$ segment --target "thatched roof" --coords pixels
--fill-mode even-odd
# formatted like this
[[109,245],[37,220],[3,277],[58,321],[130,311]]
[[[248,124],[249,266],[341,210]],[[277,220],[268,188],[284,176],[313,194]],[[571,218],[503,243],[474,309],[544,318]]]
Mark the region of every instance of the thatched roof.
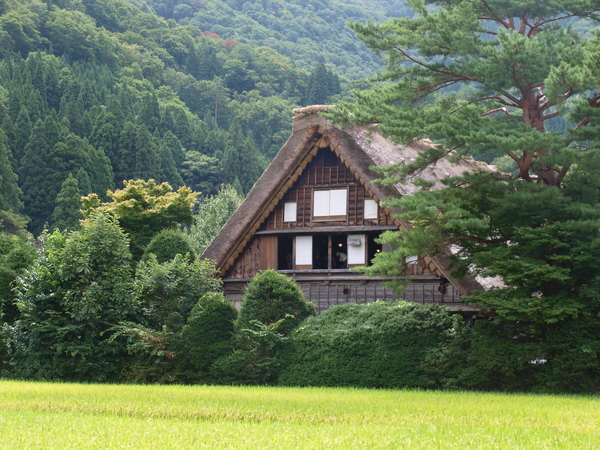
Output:
[[[253,187],[245,199],[204,253],[203,257],[215,260],[224,274],[263,222],[275,208],[287,190],[314,156],[319,147],[329,146],[349,168],[374,199],[378,201],[391,196],[406,195],[418,189],[411,183],[393,186],[386,186],[373,182],[381,176],[371,168],[375,166],[383,166],[398,163],[409,163],[415,160],[419,153],[433,145],[427,141],[420,141],[408,146],[395,144],[384,137],[373,127],[358,126],[342,129],[316,114],[334,106],[330,105],[314,105],[308,107],[295,109],[291,136]],[[442,179],[478,169],[492,170],[489,166],[470,160],[451,161],[447,156],[417,176],[434,184]],[[441,271],[464,295],[483,286],[471,278],[455,281],[446,271],[449,262],[444,256],[433,258]],[[397,226],[404,227],[409,225],[399,222]]]

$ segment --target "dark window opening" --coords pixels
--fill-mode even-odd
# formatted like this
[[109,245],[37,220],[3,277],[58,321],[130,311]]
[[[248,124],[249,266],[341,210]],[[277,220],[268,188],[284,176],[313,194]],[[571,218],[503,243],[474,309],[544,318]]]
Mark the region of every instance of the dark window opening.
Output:
[[372,265],[372,260],[376,254],[382,252],[382,245],[374,241],[379,237],[379,233],[368,233],[367,252],[367,265]]
[[328,269],[329,265],[329,244],[327,235],[313,235],[313,269]]
[[348,261],[347,236],[345,235],[331,235],[332,261],[332,269],[347,269],[348,264],[347,259]]
[[278,236],[278,270],[293,270],[293,236]]

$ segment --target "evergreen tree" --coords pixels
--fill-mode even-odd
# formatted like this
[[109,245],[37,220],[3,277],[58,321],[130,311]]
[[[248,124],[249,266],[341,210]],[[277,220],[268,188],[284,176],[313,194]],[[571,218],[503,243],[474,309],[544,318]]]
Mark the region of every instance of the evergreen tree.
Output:
[[[407,143],[420,138],[434,138],[437,145],[422,153],[415,163],[387,169],[387,183],[402,181],[453,151],[452,158],[476,154],[491,159],[505,155],[513,162],[514,174],[475,172],[445,180],[445,187],[437,191],[428,186],[413,195],[390,201],[388,205],[404,212],[399,217],[414,225],[412,229],[388,234],[384,239],[399,250],[378,256],[370,273],[389,273],[407,255],[444,253],[451,244],[457,252],[450,255],[457,277],[469,270],[479,275],[502,277],[504,289],[477,293],[464,299],[490,309],[497,318],[542,327],[572,317],[589,318],[600,311],[594,280],[600,270],[600,216],[598,190],[600,178],[596,145],[579,139],[578,133],[597,130],[599,95],[593,95],[579,108],[581,119],[572,132],[549,131],[548,122],[567,113],[577,102],[568,100],[597,88],[598,38],[587,39],[563,21],[570,17],[593,17],[599,12],[594,1],[508,2],[502,0],[470,1],[434,1],[418,0],[411,3],[417,15],[380,24],[351,25],[365,43],[387,58],[386,71],[379,77],[389,82],[357,95],[357,104],[346,104],[332,114],[336,120],[346,120],[351,112],[358,122],[379,122],[379,130],[396,140]],[[587,188],[576,183],[584,172]]]
[[84,217],[81,213],[81,197],[77,179],[70,172],[62,185],[55,202],[55,207],[50,220],[51,227],[63,230],[73,230],[79,228],[79,221]]
[[17,182],[17,176],[13,170],[11,162],[11,155],[7,145],[6,137],[0,128],[0,210],[5,210],[17,212],[22,208],[21,191]]
[[34,127],[19,169],[20,186],[23,191],[24,207],[31,219],[31,230],[35,233],[39,233],[45,221],[52,211],[54,200],[59,188],[53,189],[53,182],[47,178],[47,167],[52,149],[59,140],[59,128],[55,116],[51,115],[43,123],[40,119]]
[[251,136],[248,136],[244,141],[243,149],[240,155],[240,166],[242,169],[238,176],[243,192],[247,193],[252,187],[264,170],[264,166],[261,161],[257,146]]
[[310,75],[308,81],[304,101],[305,105],[320,104],[326,104],[329,100],[331,96],[341,93],[339,77],[325,66],[321,62]]
[[153,93],[151,94],[146,94],[143,98],[142,103],[142,107],[139,115],[138,120],[147,127],[148,130],[153,131],[159,126],[160,122],[160,115],[158,99],[156,95]]
[[120,138],[120,148],[116,156],[115,167],[115,180],[120,183],[124,180],[138,178],[163,180],[164,174],[156,141],[148,131],[144,125],[137,125],[128,121],[124,126]]
[[15,161],[19,164],[24,154],[26,146],[31,136],[32,131],[32,127],[28,112],[23,106],[19,112],[19,114],[15,123],[15,137],[12,143],[12,148]]
[[221,168],[223,175],[223,181],[226,183],[232,183],[242,170],[240,154],[245,139],[243,135],[239,121],[234,120],[229,129],[227,134],[225,151],[221,160]]
[[110,161],[114,172],[117,172],[117,162],[119,153],[118,149],[119,145],[119,139],[121,131],[121,127],[115,115],[107,111],[103,111],[98,117],[89,139],[91,144],[96,148],[103,151]]
[[83,168],[79,168],[75,174],[75,178],[77,179],[78,184],[78,188],[82,197],[91,193],[92,193],[92,189],[90,177],[86,170]]
[[159,152],[161,159],[161,165],[163,169],[164,176],[164,180],[168,182],[176,188],[182,186],[184,183],[182,177],[177,169],[175,161],[170,147],[168,142],[162,141],[160,143]]

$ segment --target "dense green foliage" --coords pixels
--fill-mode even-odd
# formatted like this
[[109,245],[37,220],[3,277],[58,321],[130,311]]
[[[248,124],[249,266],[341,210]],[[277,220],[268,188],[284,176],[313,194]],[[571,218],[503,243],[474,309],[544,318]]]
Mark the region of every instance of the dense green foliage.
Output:
[[306,300],[297,283],[287,276],[272,270],[267,270],[258,273],[246,286],[239,315],[235,323],[234,352],[216,361],[213,371],[222,382],[255,384],[275,384],[284,362],[280,352],[286,348],[289,334],[306,318],[315,314],[314,306]]
[[490,161],[502,156],[509,173],[481,171],[445,180],[443,190],[424,183],[420,192],[387,203],[400,211],[400,218],[414,225],[410,230],[387,234],[384,239],[397,250],[378,255],[369,273],[399,273],[403,255],[447,253],[452,245],[455,276],[467,273],[503,279],[503,289],[476,293],[464,299],[487,309],[500,320],[522,323],[524,333],[543,336],[546,325],[576,318],[597,320],[600,309],[595,279],[600,268],[600,179],[597,136],[598,96],[589,93],[597,87],[598,36],[585,35],[564,21],[568,18],[597,17],[597,1],[516,2],[494,1],[418,1],[412,2],[416,17],[393,20],[380,24],[352,25],[365,43],[385,56],[387,65],[380,78],[388,83],[358,94],[356,104],[340,107],[337,117],[354,116],[353,120],[380,123],[379,129],[397,141],[407,142],[427,137],[437,144],[411,164],[392,167],[383,172],[387,182],[404,181],[448,154],[455,158],[474,156]]
[[18,312],[14,300],[14,295],[13,288],[18,276],[20,276],[33,262],[35,258],[35,249],[29,242],[13,234],[0,232],[0,321],[10,323],[14,322],[18,315]]
[[389,303],[377,302],[365,305],[349,304],[333,307],[320,315],[307,320],[291,337],[291,357],[280,377],[280,383],[289,385],[316,386],[360,386],[394,388],[423,388],[440,387],[439,380],[432,376],[430,359],[465,330],[460,316],[452,316],[442,307],[435,305],[423,305],[405,302]]
[[[189,322],[192,312],[204,295],[214,291],[220,287],[220,281],[214,278],[215,272],[214,266],[208,261],[190,260],[189,255],[177,255],[172,259],[160,264],[153,254],[148,259],[139,263],[134,284],[134,302],[137,312],[130,321],[120,323],[114,329],[113,339],[125,339],[127,351],[130,357],[123,366],[123,380],[140,382],[207,382],[205,371],[195,370],[195,366],[189,362],[190,352],[193,352],[193,343],[184,340],[182,334]],[[216,318],[220,312],[228,316],[228,312],[221,309],[212,314],[212,318]],[[201,359],[196,357],[196,363]]]
[[213,363],[231,351],[234,332],[234,322],[237,317],[237,310],[220,292],[210,292],[202,295],[192,310],[182,330],[178,351],[187,371],[183,375],[183,379],[198,382],[220,382],[219,378],[214,378],[211,373],[211,367]]
[[201,197],[198,202],[193,224],[189,230],[189,235],[197,254],[201,255],[240,204],[243,199],[239,193],[231,186],[222,185],[217,194],[210,196]]
[[233,43],[240,42],[270,47],[287,56],[301,66],[313,68],[318,62],[335,66],[345,79],[355,79],[365,77],[381,65],[376,56],[367,49],[345,25],[349,22],[381,21],[391,17],[400,17],[410,13],[403,0],[379,0],[375,2],[366,0],[305,0],[301,2],[293,2],[282,0],[211,0],[195,1],[149,0],[148,2],[161,16],[174,19],[181,23],[197,25],[204,32],[220,35]]
[[142,258],[144,260],[148,259],[151,254],[155,255],[158,262],[161,263],[165,262],[174,258],[177,254],[184,255],[188,254],[192,260],[196,258],[190,240],[187,235],[180,231],[175,229],[166,229],[154,235],[148,245],[145,249]]
[[[37,235],[54,211],[56,198],[69,171],[76,177],[83,196],[93,192],[103,198],[107,189],[121,186],[123,179],[139,178],[166,181],[177,188],[184,184],[207,194],[215,193],[222,181],[239,179],[239,186],[247,191],[289,133],[289,111],[304,97],[310,69],[299,68],[285,57],[266,47],[255,48],[204,34],[197,28],[161,18],[142,2],[122,0],[77,1],[71,0],[49,1],[27,0],[22,2],[4,2],[0,12],[0,184],[0,210],[23,214],[31,218],[30,229]],[[238,156],[245,166],[221,164],[228,152]]]
[[165,229],[174,228],[181,224],[189,224],[193,221],[192,208],[198,194],[193,192],[188,187],[181,187],[176,191],[166,182],[158,184],[152,179],[146,181],[142,180],[124,180],[124,188],[106,192],[112,201],[102,203],[97,194],[91,194],[82,199],[84,214],[88,215],[98,211],[106,212],[118,220],[119,224],[130,237],[133,256],[138,260],[142,255],[144,250],[154,236],[160,231]]
[[294,329],[306,318],[315,314],[314,305],[307,301],[297,283],[289,277],[273,270],[267,270],[258,273],[248,284],[245,289],[239,316],[236,325],[237,329],[251,328],[254,322],[257,321],[265,325],[273,324],[283,319],[277,330],[284,335],[288,335]]
[[55,207],[50,220],[53,228],[57,228],[63,230],[71,230],[79,227],[79,221],[84,218],[81,212],[81,194],[79,188],[79,181],[70,173],[62,184],[62,186],[56,198]]
[[131,259],[125,234],[111,218],[102,214],[94,214],[85,221],[79,231],[64,235],[57,231],[44,237],[43,252],[26,273],[18,279],[16,300],[21,314],[13,325],[4,328],[8,344],[10,373],[14,376],[36,379],[101,380],[114,380],[120,372],[125,356],[125,349],[121,343],[109,339],[109,330],[133,312],[131,297]]

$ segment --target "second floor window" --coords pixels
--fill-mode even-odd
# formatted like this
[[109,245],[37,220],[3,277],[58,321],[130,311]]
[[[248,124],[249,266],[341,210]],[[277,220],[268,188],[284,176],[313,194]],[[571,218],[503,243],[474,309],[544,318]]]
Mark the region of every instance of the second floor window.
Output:
[[347,213],[347,189],[336,189],[334,190],[317,190],[313,192],[313,220],[342,220],[346,219]]

